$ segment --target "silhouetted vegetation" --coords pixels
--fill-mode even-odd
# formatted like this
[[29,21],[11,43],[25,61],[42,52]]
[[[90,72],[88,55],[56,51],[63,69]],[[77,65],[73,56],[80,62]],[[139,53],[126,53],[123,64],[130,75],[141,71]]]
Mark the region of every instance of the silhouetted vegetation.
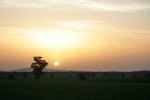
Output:
[[103,73],[102,76],[103,77],[107,76],[107,73]]
[[52,76],[50,77],[55,77],[55,73],[53,72],[52,71],[50,75]]
[[33,73],[35,75],[35,79],[38,80],[40,79],[38,78],[42,77],[40,76],[44,74],[43,69],[49,64],[44,60],[40,60],[43,58],[39,56],[35,56],[37,57],[34,57],[34,60],[35,62],[31,64],[31,68],[34,68]]
[[150,73],[148,73],[143,76],[146,78],[150,78]]
[[132,78],[136,78],[137,77],[134,73],[132,76]]
[[15,78],[13,74],[9,74],[8,77],[9,80],[14,80]]
[[78,76],[79,79],[83,81],[84,81],[88,78],[87,77],[85,73],[79,73]]
[[121,75],[119,76],[124,78],[125,76],[125,74],[119,74]]
[[28,73],[24,72],[23,73],[23,78],[26,78],[28,75]]

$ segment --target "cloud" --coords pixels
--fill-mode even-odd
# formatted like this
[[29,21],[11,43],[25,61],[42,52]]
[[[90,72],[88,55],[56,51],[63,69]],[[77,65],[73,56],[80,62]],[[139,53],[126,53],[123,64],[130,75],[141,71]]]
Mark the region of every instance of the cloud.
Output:
[[97,10],[115,11],[131,12],[136,11],[150,9],[150,1],[148,0],[114,0],[116,1],[112,0],[73,0],[75,1],[67,0],[1,0],[0,3],[0,8],[53,8],[62,9],[70,7],[74,8],[75,7],[85,8]]
[[98,0],[100,1],[96,0],[98,1],[89,0],[85,0],[83,4],[82,5],[89,8],[94,9],[108,10],[111,11],[127,11],[127,12],[140,10],[149,9],[150,9],[150,2],[139,2],[138,0],[133,2],[134,1],[129,0],[131,1],[127,0],[126,1],[120,0],[114,0],[116,1],[112,0],[107,1],[109,0]]
[[32,2],[28,0],[26,2],[23,0],[18,1],[20,0],[1,0],[0,3],[0,8],[42,8],[46,7],[46,5],[39,2],[32,1]]

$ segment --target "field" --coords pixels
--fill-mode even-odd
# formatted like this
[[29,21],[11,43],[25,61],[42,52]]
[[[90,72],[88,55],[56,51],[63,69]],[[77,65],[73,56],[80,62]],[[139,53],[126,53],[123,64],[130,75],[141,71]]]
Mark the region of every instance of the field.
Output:
[[108,73],[104,75],[100,73],[95,73],[94,75],[90,73],[86,74],[86,79],[84,80],[78,78],[79,73],[67,72],[61,73],[63,72],[59,72],[55,73],[46,73],[39,79],[41,80],[34,80],[34,76],[30,73],[13,73],[14,77],[14,79],[9,79],[7,78],[9,73],[3,73],[1,74],[0,83],[0,100],[150,100],[150,92],[149,94],[150,88],[150,78],[147,78],[143,77],[143,74],[136,74],[135,78],[132,74],[134,73],[125,73],[125,76],[120,77],[118,74],[108,74]]

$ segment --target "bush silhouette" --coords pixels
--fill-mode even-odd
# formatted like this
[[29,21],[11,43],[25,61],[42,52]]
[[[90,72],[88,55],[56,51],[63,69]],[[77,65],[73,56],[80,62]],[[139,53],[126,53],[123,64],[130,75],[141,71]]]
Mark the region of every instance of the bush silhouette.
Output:
[[108,74],[107,73],[103,73],[102,76],[103,77],[107,76]]
[[78,78],[82,81],[85,81],[87,79],[86,74],[82,73],[78,74]]
[[132,76],[132,78],[136,78],[137,77],[134,73]]
[[146,78],[150,78],[150,73],[148,73],[143,76]]
[[14,75],[13,74],[9,74],[8,77],[9,80],[13,80],[14,79]]
[[33,71],[34,76],[35,74],[35,79],[38,80],[40,79],[38,78],[42,77],[40,76],[44,74],[43,69],[49,64],[44,60],[40,60],[43,58],[39,56],[35,56],[37,57],[33,57],[35,62],[31,64],[31,68],[35,69]]
[[92,73],[91,75],[92,77],[96,77],[96,73]]
[[51,74],[51,77],[55,77],[55,73],[53,71]]
[[124,78],[125,76],[125,74],[120,74],[120,77]]
[[25,78],[29,75],[27,74],[29,73],[23,72],[23,76],[22,74],[23,78]]

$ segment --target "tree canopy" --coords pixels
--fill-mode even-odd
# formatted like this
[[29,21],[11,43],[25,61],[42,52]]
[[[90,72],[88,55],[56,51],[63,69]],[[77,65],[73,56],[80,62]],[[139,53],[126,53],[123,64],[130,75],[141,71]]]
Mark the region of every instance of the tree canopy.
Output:
[[40,76],[44,74],[43,69],[49,64],[44,60],[40,60],[43,58],[40,56],[37,56],[33,57],[33,58],[35,62],[31,64],[31,68],[33,68],[33,74],[35,75],[35,79],[39,80]]

